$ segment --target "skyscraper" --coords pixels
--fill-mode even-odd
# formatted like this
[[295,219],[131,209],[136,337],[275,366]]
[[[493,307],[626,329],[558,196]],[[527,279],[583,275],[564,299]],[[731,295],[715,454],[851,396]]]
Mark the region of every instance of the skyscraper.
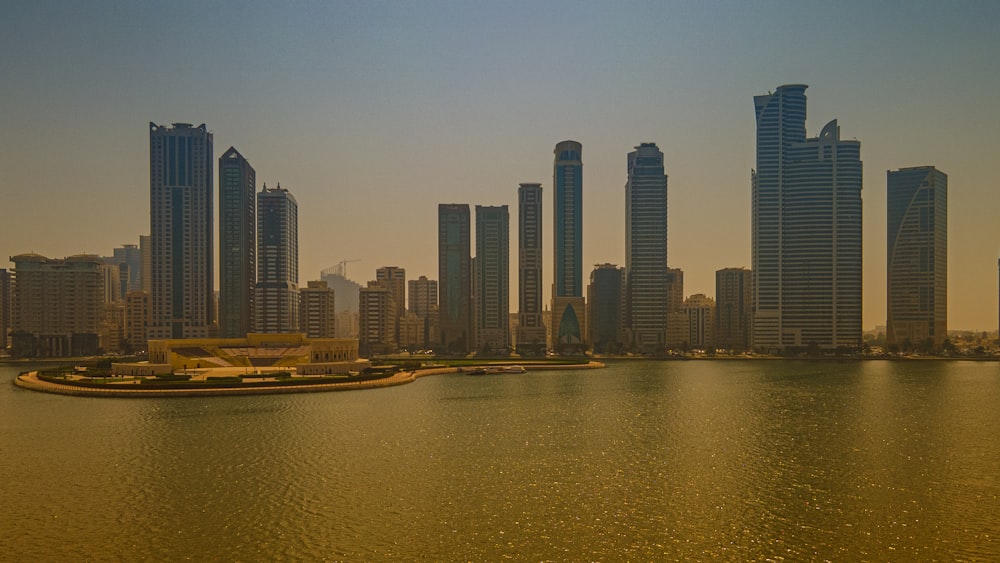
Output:
[[386,287],[390,292],[392,310],[391,311],[392,320],[395,327],[394,340],[399,343],[398,324],[400,319],[405,315],[406,305],[405,301],[407,285],[406,280],[405,269],[394,266],[385,266],[376,269],[376,281]]
[[947,337],[947,175],[932,166],[887,171],[887,344],[908,347],[940,347]]
[[142,257],[138,246],[134,244],[126,244],[121,247],[113,249],[113,255],[115,263],[127,265],[121,270],[127,274],[127,286],[124,290],[123,295],[131,291],[137,291],[142,289]]
[[441,345],[440,353],[467,354],[473,344],[471,337],[471,256],[470,209],[468,204],[440,204],[438,210],[439,217],[438,232],[439,260],[439,337]]
[[370,357],[375,355],[392,353],[397,349],[394,335],[396,323],[392,322],[393,306],[390,291],[386,286],[375,281],[369,281],[367,286],[360,289],[359,294],[359,349],[362,356]]
[[634,349],[642,354],[665,351],[668,313],[667,240],[667,177],[664,171],[663,154],[654,143],[642,143],[628,155],[628,177],[626,188],[626,278],[628,298],[628,323],[631,328]]
[[265,186],[257,195],[258,221],[258,268],[255,299],[255,321],[256,333],[295,333],[299,331],[298,245],[297,230],[297,201],[287,190],[280,187],[270,189]]
[[336,338],[336,311],[334,290],[329,288],[325,281],[309,281],[306,287],[300,289],[300,310],[299,317],[300,331],[310,338]]
[[418,347],[427,348],[437,342],[437,314],[438,284],[436,280],[431,280],[424,276],[420,276],[417,280],[408,280],[408,311],[416,316],[423,328],[423,340]]
[[507,206],[482,206],[476,205],[476,289],[477,351],[491,353],[508,353],[510,346],[509,313],[509,212]]
[[150,339],[206,338],[213,330],[214,319],[213,194],[213,137],[204,124],[195,127],[185,123],[174,123],[171,128],[150,122],[150,252],[151,322],[148,335]]
[[553,189],[554,193],[554,235],[553,240],[554,274],[552,305],[552,325],[553,348],[562,353],[581,353],[585,346],[586,324],[585,300],[583,296],[582,251],[582,145],[575,141],[564,141],[557,144],[554,151]]
[[0,351],[6,350],[8,343],[8,335],[11,324],[12,290],[11,283],[11,275],[9,271],[5,269],[0,269]]
[[750,349],[751,324],[751,271],[745,268],[726,268],[716,271],[716,308],[715,331],[715,347],[726,350],[743,351]]
[[519,305],[517,333],[517,351],[523,356],[535,356],[544,355],[546,348],[546,332],[542,317],[542,184],[521,183],[518,190],[519,212],[518,219],[519,223],[518,274]]
[[219,319],[220,335],[225,338],[243,338],[254,329],[256,273],[256,226],[256,192],[255,171],[250,164],[234,147],[230,147],[219,159],[220,239],[220,268]]
[[859,141],[842,139],[836,119],[827,123],[816,138],[805,138],[806,104],[805,85],[784,85],[772,93],[754,97],[757,126],[757,165],[752,174],[752,231],[751,236],[754,316],[753,347],[776,351],[789,350],[852,348],[861,343],[862,260],[862,167]]
[[624,323],[625,309],[625,269],[609,263],[597,265],[591,273],[588,297],[588,317],[590,332],[590,339],[595,353],[622,353],[625,345]]

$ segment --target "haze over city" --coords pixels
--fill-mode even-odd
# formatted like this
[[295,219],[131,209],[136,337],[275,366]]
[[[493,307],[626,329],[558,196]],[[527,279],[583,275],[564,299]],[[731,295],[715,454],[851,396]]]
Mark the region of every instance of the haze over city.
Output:
[[75,5],[19,2],[7,9],[0,28],[6,91],[0,100],[0,167],[4,198],[0,213],[0,267],[7,267],[7,257],[28,251],[58,257],[85,252],[103,255],[149,232],[149,123],[205,123],[214,134],[216,157],[232,145],[250,160],[257,172],[257,188],[281,182],[298,200],[301,279],[316,279],[321,269],[350,258],[349,277],[363,282],[384,264],[405,267],[410,278],[437,273],[437,203],[515,205],[519,182],[541,182],[545,191],[545,287],[551,282],[552,148],[566,138],[583,143],[584,263],[624,263],[625,155],[642,141],[655,141],[664,153],[669,183],[669,263],[685,272],[685,293],[713,294],[716,269],[750,265],[750,173],[755,157],[753,97],[787,83],[808,84],[808,135],[837,118],[844,138],[860,140],[864,172],[864,328],[885,323],[885,170],[932,164],[949,175],[949,328],[993,330],[997,322],[998,200],[991,166],[998,148],[993,133],[1000,125],[1000,76],[994,71],[1000,8],[995,3],[843,3],[833,7],[786,2],[689,4],[631,3],[460,4],[456,3],[227,3],[204,6],[196,3]]

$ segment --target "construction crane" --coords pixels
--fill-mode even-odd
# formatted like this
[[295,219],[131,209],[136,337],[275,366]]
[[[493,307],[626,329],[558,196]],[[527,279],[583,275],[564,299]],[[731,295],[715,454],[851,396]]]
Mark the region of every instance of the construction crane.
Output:
[[342,277],[347,278],[347,264],[353,262],[360,262],[362,259],[346,259],[341,261],[335,265],[329,268],[322,271],[321,274],[330,274],[337,275]]

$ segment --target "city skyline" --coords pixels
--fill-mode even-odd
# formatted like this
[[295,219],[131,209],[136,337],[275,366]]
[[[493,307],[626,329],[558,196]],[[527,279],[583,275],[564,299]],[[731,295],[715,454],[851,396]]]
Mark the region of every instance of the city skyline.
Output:
[[[140,133],[144,123],[205,122],[220,148],[235,145],[271,181],[288,182],[302,203],[300,272],[307,280],[344,259],[363,259],[352,267],[352,279],[364,281],[388,263],[434,278],[436,204],[451,201],[514,206],[518,183],[540,182],[551,206],[551,146],[569,137],[587,146],[583,242],[585,270],[598,263],[624,263],[624,154],[642,141],[658,143],[670,176],[670,266],[685,270],[686,294],[714,294],[714,274],[723,267],[750,267],[748,178],[754,154],[752,96],[784,83],[809,83],[810,103],[823,120],[806,119],[811,135],[838,118],[847,137],[862,141],[864,163],[864,329],[884,324],[886,279],[885,170],[932,165],[949,173],[949,328],[995,330],[997,285],[994,263],[1000,243],[990,157],[997,146],[989,135],[1000,116],[997,73],[985,72],[1000,47],[993,31],[1000,17],[993,4],[797,6],[785,3],[652,6],[640,23],[616,6],[443,6],[401,7],[380,15],[360,4],[303,5],[291,10],[253,3],[236,12],[220,6],[124,6],[114,14],[79,9],[66,11],[44,4],[16,6],[0,26],[0,46],[14,55],[6,64],[14,80],[0,105],[8,134],[0,146],[5,198],[0,224],[0,269],[7,257],[32,251],[46,256],[103,255],[148,233],[148,154]],[[141,31],[166,23],[178,28],[177,50],[149,42]],[[624,42],[620,33],[633,24],[641,27]],[[41,164],[42,156],[60,154],[57,165]],[[544,229],[544,252],[552,250],[551,231]],[[554,274],[543,267],[546,295]],[[925,78],[928,67],[937,73],[934,85]],[[388,164],[383,147],[397,149]]]

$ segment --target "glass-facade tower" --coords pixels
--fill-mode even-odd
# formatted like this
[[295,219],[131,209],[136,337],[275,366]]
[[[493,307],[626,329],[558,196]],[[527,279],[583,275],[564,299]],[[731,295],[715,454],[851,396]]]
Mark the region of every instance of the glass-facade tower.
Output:
[[471,259],[470,208],[468,204],[439,204],[438,213],[439,287],[439,338],[443,353],[468,354],[473,343],[471,339]]
[[918,347],[939,348],[947,337],[947,175],[931,165],[887,171],[887,344],[910,348]]
[[641,353],[660,353],[666,349],[669,287],[667,272],[667,177],[664,170],[663,155],[655,143],[641,143],[627,158],[628,175],[626,190],[626,277],[628,301],[628,323],[632,330],[633,348]]
[[234,147],[230,147],[219,159],[220,271],[219,316],[220,335],[225,338],[242,338],[254,330],[257,237],[256,232],[256,193],[255,172],[252,166]]
[[816,138],[806,138],[806,85],[784,85],[772,93],[754,97],[757,126],[757,165],[752,174],[752,292],[754,323],[752,332],[754,347],[773,351],[786,350],[853,348],[861,343],[862,257],[862,166],[859,141],[841,139],[836,119],[827,123]]
[[509,310],[509,213],[508,206],[482,206],[476,205],[476,258],[475,262],[476,304],[476,318],[477,351],[498,354],[508,354],[510,346]]
[[148,337],[154,339],[207,338],[214,330],[213,179],[213,137],[204,124],[195,127],[185,123],[175,123],[170,128],[150,122],[150,264],[151,316]]
[[278,184],[277,188],[267,188],[266,184],[257,195],[258,221],[258,267],[255,300],[255,331],[261,333],[297,333],[299,329],[299,289],[297,219],[297,202],[289,192]]
[[574,353],[582,351],[585,345],[586,323],[585,300],[583,294],[582,243],[582,146],[579,142],[568,140],[557,144],[554,150],[553,189],[554,194],[553,253],[554,258],[552,304],[552,325],[553,348],[559,352]]

